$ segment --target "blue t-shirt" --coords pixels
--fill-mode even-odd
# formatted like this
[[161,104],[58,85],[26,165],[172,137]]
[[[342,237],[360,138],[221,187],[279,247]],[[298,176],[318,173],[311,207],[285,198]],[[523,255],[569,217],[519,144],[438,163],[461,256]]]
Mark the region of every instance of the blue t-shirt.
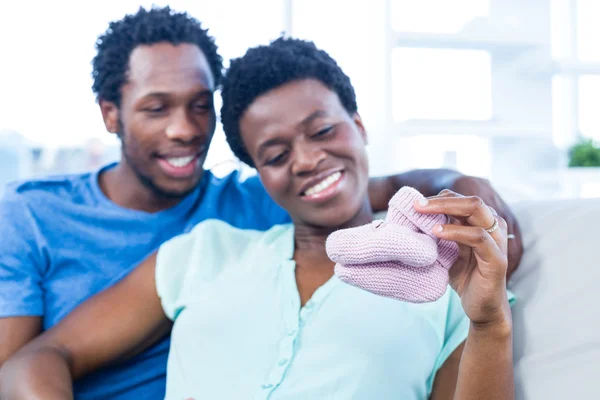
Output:
[[[272,201],[256,176],[241,182],[238,171],[219,179],[206,170],[200,186],[174,207],[157,213],[150,213],[123,208],[110,201],[102,192],[98,183],[99,173],[115,166],[112,164],[95,173],[65,176],[27,182],[10,187],[0,202],[0,317],[29,316],[43,316],[44,330],[52,327],[84,300],[117,282],[164,242],[190,229],[205,219],[220,219],[236,227],[265,230],[276,224],[290,222],[287,213]],[[169,344],[169,339],[165,339],[141,354],[127,361],[84,377],[75,383],[76,399],[163,399],[165,392],[165,376]]]

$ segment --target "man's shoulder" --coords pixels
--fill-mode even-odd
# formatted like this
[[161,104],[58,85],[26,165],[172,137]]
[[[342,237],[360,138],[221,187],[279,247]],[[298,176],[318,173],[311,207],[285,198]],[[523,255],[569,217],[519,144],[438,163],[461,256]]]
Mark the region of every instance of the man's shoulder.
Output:
[[40,244],[48,239],[47,235],[64,229],[69,226],[67,213],[77,201],[76,191],[81,189],[75,189],[79,182],[85,179],[85,174],[80,175],[58,176],[21,181],[9,184],[0,199],[0,218],[2,222],[0,235],[11,236],[2,242],[3,246],[16,247],[20,243]]
[[236,169],[227,173],[217,173],[210,170],[206,171],[205,179],[207,179],[209,187],[213,189],[228,190],[245,190],[249,187],[253,188],[258,187],[263,187],[255,171],[248,171],[244,169]]
[[255,171],[247,171],[243,169],[237,169],[225,175],[217,175],[208,170],[205,178],[207,181],[207,189],[205,195],[205,199],[218,199],[219,203],[232,203],[238,206],[243,205],[250,205],[255,208],[257,204],[263,205],[265,204],[269,205],[273,202]]
[[12,207],[25,207],[34,208],[38,206],[42,206],[57,202],[62,203],[80,202],[84,192],[89,192],[91,179],[93,173],[88,173],[63,175],[57,175],[13,182],[8,185],[0,201],[1,208]]
[[207,175],[207,188],[203,196],[204,210],[211,210],[212,214],[207,216],[211,218],[219,218],[239,228],[265,230],[276,224],[281,224],[291,222],[287,212],[277,205],[267,192],[255,172],[240,170],[236,170],[226,175],[217,176],[209,171]]
[[11,195],[32,196],[38,193],[61,193],[72,190],[79,187],[82,184],[88,184],[93,173],[87,172],[88,173],[61,175],[55,175],[26,180],[17,181],[7,185],[6,194]]

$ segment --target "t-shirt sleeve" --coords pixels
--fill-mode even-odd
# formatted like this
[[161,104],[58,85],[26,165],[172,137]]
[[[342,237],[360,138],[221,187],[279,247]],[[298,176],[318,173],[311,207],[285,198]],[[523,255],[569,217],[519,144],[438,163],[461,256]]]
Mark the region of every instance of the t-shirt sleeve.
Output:
[[229,262],[242,256],[254,236],[247,231],[237,229],[222,221],[213,219],[204,221],[195,226],[190,232],[176,237],[164,243],[158,250],[155,273],[157,292],[160,298],[166,316],[174,321],[178,315],[185,307],[190,298],[197,298],[197,293],[205,285],[209,285],[222,269]]
[[38,228],[35,218],[22,195],[9,190],[0,201],[0,318],[23,316],[42,316],[44,311],[43,300],[42,281],[47,262],[44,256],[45,241]]
[[264,225],[259,228],[267,229],[274,225],[290,223],[291,221],[288,213],[273,200],[266,191],[258,176],[252,176],[239,183],[241,192],[246,198],[249,203],[254,204],[256,210],[260,213],[259,215]]
[[448,291],[447,309],[445,323],[441,328],[444,340],[441,349],[438,354],[434,367],[433,372],[428,382],[428,393],[431,393],[436,373],[442,366],[448,358],[467,338],[470,324],[469,320],[463,309],[460,297],[453,289],[449,288]]
[[190,265],[190,251],[203,251],[194,247],[196,241],[193,236],[198,233],[207,222],[203,222],[198,225],[190,232],[176,237],[162,244],[158,250],[156,262],[155,274],[157,293],[160,298],[166,316],[171,320],[175,320],[183,305],[183,292]]

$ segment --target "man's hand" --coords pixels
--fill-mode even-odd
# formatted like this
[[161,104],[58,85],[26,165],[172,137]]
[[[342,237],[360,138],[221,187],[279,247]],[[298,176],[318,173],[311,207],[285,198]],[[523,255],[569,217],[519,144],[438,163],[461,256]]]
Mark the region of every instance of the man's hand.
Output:
[[517,268],[523,254],[522,239],[521,234],[517,220],[507,205],[493,188],[490,183],[485,179],[463,175],[457,171],[446,169],[427,169],[423,170],[414,170],[392,176],[371,178],[369,184],[369,196],[374,212],[386,211],[390,200],[398,190],[405,186],[413,187],[427,197],[438,195],[443,189],[448,189],[465,196],[476,196],[482,199],[486,204],[494,209],[506,222],[509,236],[508,245],[508,269],[507,273],[508,279]]

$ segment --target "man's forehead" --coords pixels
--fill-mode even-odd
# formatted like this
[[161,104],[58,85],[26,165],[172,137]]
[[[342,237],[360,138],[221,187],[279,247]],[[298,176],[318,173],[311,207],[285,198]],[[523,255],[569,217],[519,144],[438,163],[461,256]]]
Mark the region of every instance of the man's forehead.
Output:
[[176,46],[169,43],[160,43],[158,44],[138,46],[131,54],[129,62],[128,81],[135,86],[141,85],[176,86],[198,83],[210,90],[214,90],[214,79],[207,59],[203,52],[194,44],[181,44]]

